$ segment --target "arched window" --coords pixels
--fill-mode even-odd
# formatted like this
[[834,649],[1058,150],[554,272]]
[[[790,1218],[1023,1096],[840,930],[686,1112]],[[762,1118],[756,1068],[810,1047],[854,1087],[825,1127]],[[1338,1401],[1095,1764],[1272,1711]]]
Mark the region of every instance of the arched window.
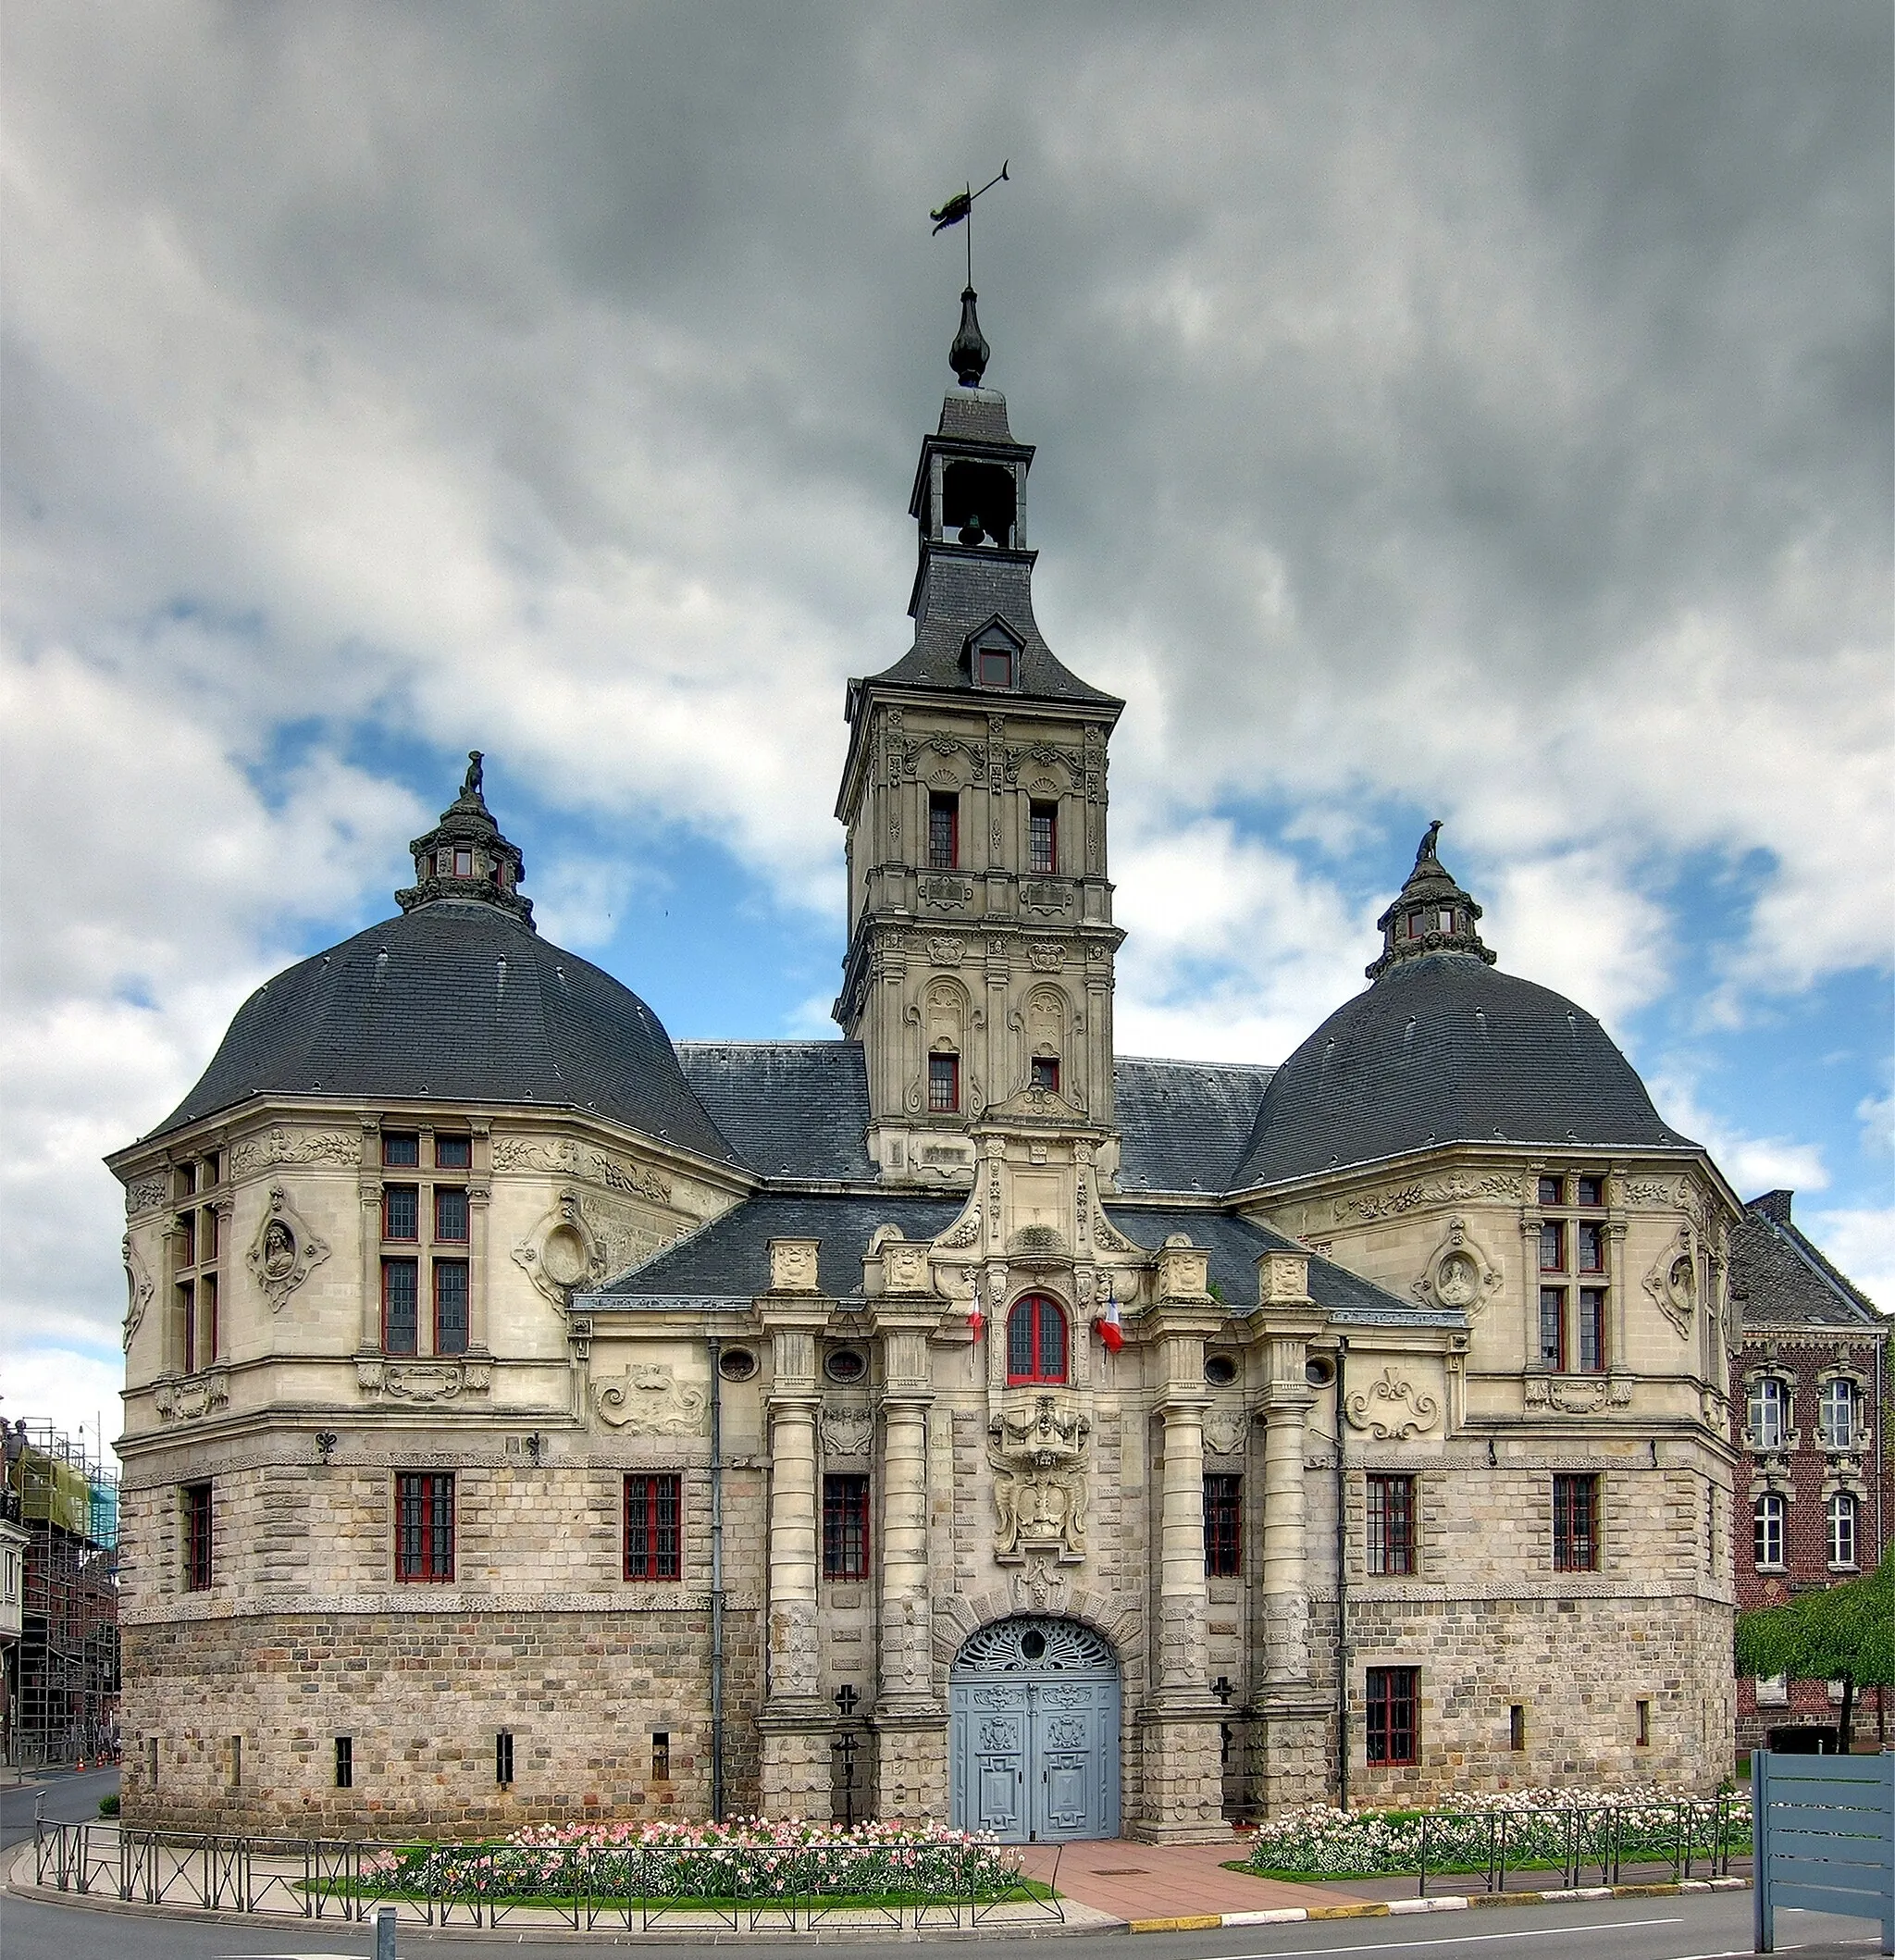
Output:
[[1784,1448],[1785,1385],[1779,1378],[1764,1375],[1752,1383],[1748,1399],[1748,1419],[1749,1439],[1753,1448],[1773,1451]]
[[1838,1491],[1829,1496],[1827,1507],[1828,1565],[1832,1568],[1850,1569],[1857,1565],[1857,1500],[1851,1493]]
[[1753,1542],[1754,1562],[1759,1569],[1780,1569],[1784,1561],[1784,1537],[1785,1506],[1781,1495],[1766,1494],[1756,1498],[1753,1512]]
[[1027,1295],[1014,1305],[1008,1318],[1008,1378],[1009,1384],[1035,1383],[1064,1383],[1068,1378],[1068,1333],[1066,1316],[1057,1303],[1040,1295]]
[[1852,1383],[1846,1379],[1836,1378],[1824,1384],[1820,1399],[1820,1417],[1823,1439],[1831,1447],[1845,1449],[1855,1447],[1855,1393]]

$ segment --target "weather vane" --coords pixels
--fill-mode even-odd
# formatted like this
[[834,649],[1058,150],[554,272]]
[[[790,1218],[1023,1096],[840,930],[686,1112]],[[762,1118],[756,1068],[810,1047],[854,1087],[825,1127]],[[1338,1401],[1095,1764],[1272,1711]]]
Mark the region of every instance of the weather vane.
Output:
[[973,203],[977,198],[1001,182],[1009,180],[1009,160],[1004,160],[1001,171],[978,190],[972,189],[971,182],[938,208],[930,212],[935,235],[966,220],[968,227],[966,240],[967,286],[972,289],[972,215]]

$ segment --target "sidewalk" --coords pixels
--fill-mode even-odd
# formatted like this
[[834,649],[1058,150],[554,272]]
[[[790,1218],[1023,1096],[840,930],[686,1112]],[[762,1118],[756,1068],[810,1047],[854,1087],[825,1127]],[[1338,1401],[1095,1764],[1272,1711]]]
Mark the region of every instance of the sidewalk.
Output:
[[1248,1841],[1233,1833],[1220,1843],[1195,1845],[1157,1845],[1121,1840],[1026,1846],[1026,1869],[1034,1878],[1051,1879],[1057,1860],[1060,1893],[1124,1921],[1158,1917],[1352,1904],[1359,1898],[1339,1889],[1264,1879],[1223,1868],[1227,1862],[1244,1857]]

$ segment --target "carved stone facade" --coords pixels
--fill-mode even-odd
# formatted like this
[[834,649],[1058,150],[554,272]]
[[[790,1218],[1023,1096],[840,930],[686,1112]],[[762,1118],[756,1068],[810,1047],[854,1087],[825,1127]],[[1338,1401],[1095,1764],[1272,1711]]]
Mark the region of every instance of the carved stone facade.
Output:
[[[1365,999],[1408,1027],[1342,1135],[1320,1131],[1331,1104],[1177,1063],[1134,1110],[1115,1073],[1106,751],[1121,705],[1060,667],[1033,625],[1022,515],[1027,460],[997,394],[951,395],[922,456],[915,651],[850,693],[851,742],[837,809],[848,831],[848,948],[836,1014],[850,1039],[680,1059],[648,1010],[608,976],[538,942],[476,770],[417,859],[403,916],[270,983],[181,1111],[111,1161],[126,1187],[125,1816],[211,1830],[241,1813],[221,1766],[242,1735],[242,1817],[291,1830],[487,1831],[533,1818],[705,1814],[716,1778],[726,1809],[824,1815],[839,1730],[863,1737],[873,1808],[1036,1834],[1220,1838],[1232,1818],[1297,1804],[1610,1776],[1713,1787],[1730,1762],[1729,1192],[1702,1150],[1665,1133],[1622,1059],[1554,997],[1497,975],[1429,835]],[[1514,1010],[1547,1013],[1596,1074],[1614,1133],[1555,1150],[1406,1110],[1441,1081],[1471,1099],[1470,1068],[1406,1059],[1424,1023],[1505,1038]],[[301,1002],[341,975],[419,1028],[459,1028],[419,1088],[328,1096],[310,1087]],[[1034,1780],[972,1776],[956,1734],[976,1691],[994,1718],[1027,1662],[1054,1677],[1069,1651],[1087,1658],[1053,1731],[1020,1701],[1021,1742],[1084,1763],[1084,1799],[1035,1823]],[[1418,1722],[1414,1760],[1394,1760],[1369,1718],[1397,1677]],[[182,1536],[204,1484],[214,1521],[207,1585]],[[1319,1036],[1278,1073],[1344,1072]],[[1465,1012],[1421,1012],[1472,974],[1486,990]],[[1554,1084],[1535,1134],[1579,1133]],[[497,1732],[514,1735],[514,1782],[493,1784]],[[354,1783],[336,1788],[339,1736],[354,1739]]]

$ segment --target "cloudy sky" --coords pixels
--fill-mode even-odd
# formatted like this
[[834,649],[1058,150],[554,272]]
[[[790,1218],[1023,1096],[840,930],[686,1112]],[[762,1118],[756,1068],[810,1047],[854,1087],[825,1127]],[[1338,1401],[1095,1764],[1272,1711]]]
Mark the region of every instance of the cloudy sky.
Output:
[[899,657],[913,545],[904,509],[918,440],[936,414],[961,273],[959,234],[930,239],[927,207],[1011,161],[975,238],[983,316],[1017,431],[1040,445],[1030,509],[1040,624],[1069,665],[1130,702],[1113,751],[1124,1050],[1278,1061],[1355,987],[1425,821],[1443,817],[1443,857],[1484,902],[1500,962],[1586,1003],[1745,1196],[1780,1183],[1840,1263],[1895,1305],[1891,1186],[1890,18],[1884,0],[1188,5],[191,5],[19,0],[4,15],[6,1061],[6,1411],[112,1427],[122,1290],[118,1189],[97,1160],[167,1112],[260,978],[391,911],[406,843],[450,797],[474,745],[550,936],[616,972],[681,1036],[823,1033],[838,974],[843,682]]

